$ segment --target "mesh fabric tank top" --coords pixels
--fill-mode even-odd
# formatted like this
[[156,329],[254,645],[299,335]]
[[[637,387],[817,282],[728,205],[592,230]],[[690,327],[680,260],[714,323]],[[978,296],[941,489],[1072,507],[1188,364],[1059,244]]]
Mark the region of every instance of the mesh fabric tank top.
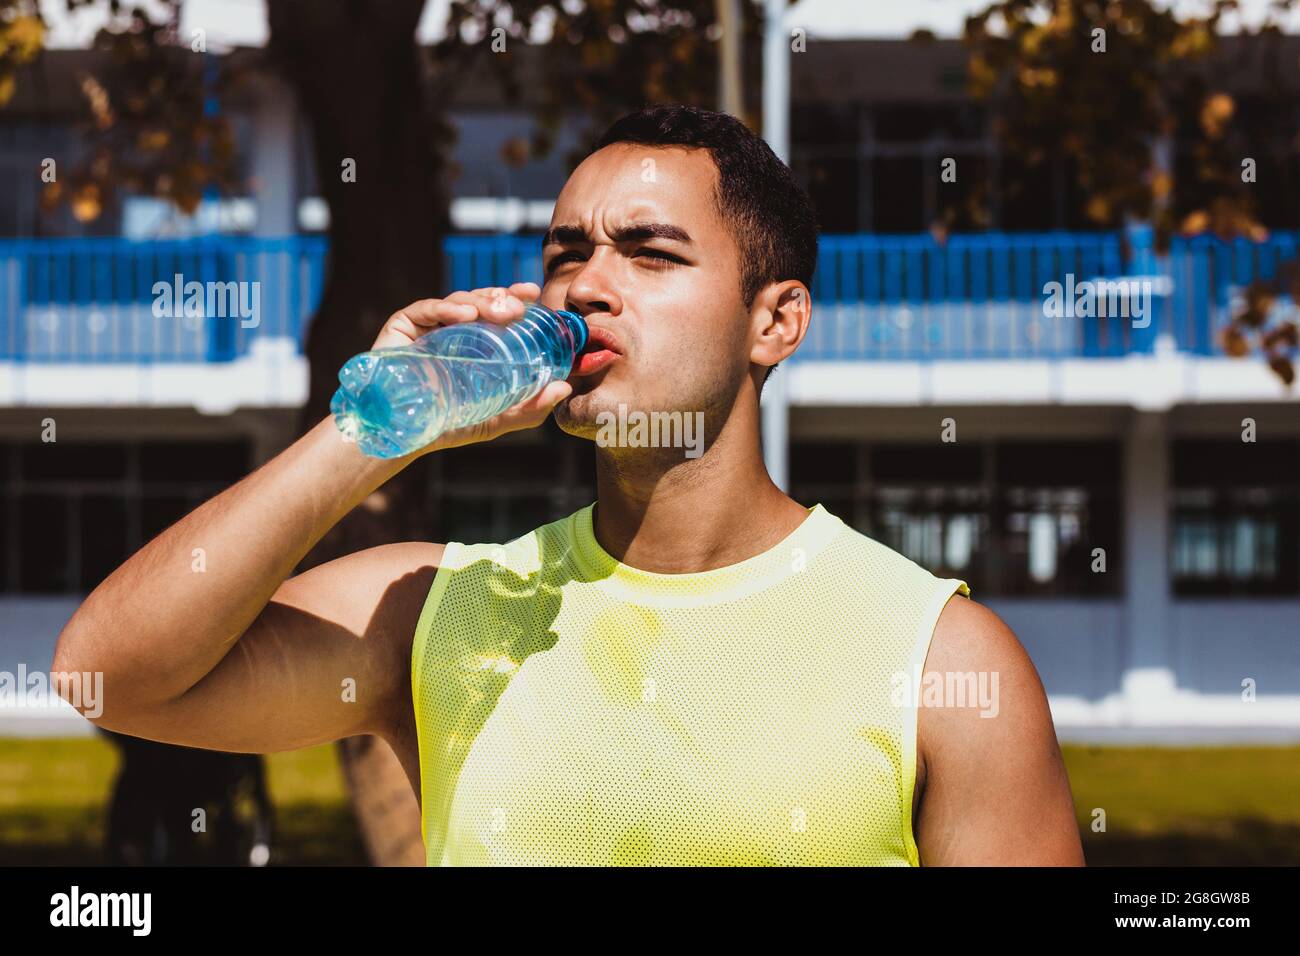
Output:
[[969,593],[964,582],[938,578],[816,505],[794,532],[769,550],[734,565],[698,573],[660,575],[621,564],[597,544],[591,505],[503,545],[449,543],[419,619],[412,652],[412,687],[418,736],[423,835],[428,865],[919,865],[910,819],[916,767],[916,694],[897,693],[902,679],[916,686],[938,615],[954,592]]

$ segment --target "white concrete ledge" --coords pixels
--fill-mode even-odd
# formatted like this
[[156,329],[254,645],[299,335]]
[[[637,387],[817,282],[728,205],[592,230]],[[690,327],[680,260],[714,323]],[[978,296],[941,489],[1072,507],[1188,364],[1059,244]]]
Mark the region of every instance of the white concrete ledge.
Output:
[[1252,401],[1293,402],[1299,393],[1288,389],[1262,361],[1253,358],[1236,360],[1174,353],[1159,355],[1132,355],[1115,359],[1038,359],[943,361],[794,361],[788,364],[789,403],[796,406],[907,406],[979,404],[984,405],[1125,405],[1147,410],[1164,410],[1180,404]]
[[225,414],[242,407],[301,407],[308,395],[308,365],[292,338],[267,338],[254,340],[247,355],[228,362],[90,363],[0,362],[0,406],[79,407],[192,407],[205,414]]

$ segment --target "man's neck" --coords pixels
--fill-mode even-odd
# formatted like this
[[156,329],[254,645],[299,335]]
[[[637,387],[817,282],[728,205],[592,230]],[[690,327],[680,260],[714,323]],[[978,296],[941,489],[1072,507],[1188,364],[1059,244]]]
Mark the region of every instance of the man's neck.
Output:
[[656,573],[693,573],[736,564],[775,546],[807,518],[807,509],[791,499],[772,482],[762,460],[758,438],[758,415],[730,421],[698,458],[686,458],[680,448],[597,448],[597,503],[593,529],[601,548],[626,565]]

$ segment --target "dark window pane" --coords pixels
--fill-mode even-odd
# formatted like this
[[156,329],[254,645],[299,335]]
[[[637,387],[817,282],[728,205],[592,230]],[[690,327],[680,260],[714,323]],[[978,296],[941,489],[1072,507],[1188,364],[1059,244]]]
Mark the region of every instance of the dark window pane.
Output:
[[25,481],[78,480],[121,480],[126,476],[127,446],[122,444],[56,441],[50,442],[24,443],[20,451],[22,476]]
[[182,481],[211,482],[224,486],[238,480],[248,473],[250,449],[247,441],[234,440],[219,442],[201,442],[187,441],[142,443],[140,447],[140,479],[145,483]]
[[[1119,566],[1122,544],[1120,535],[1122,452],[1118,442],[1002,442],[995,449],[1001,528],[996,585],[1001,593],[1023,595],[1101,595],[1118,593],[1123,575]],[[1097,548],[1105,550],[1105,572],[1093,572],[1093,551]]]
[[791,445],[789,456],[790,477],[792,483],[827,483],[850,486],[856,481],[856,445],[844,443],[798,442]]
[[939,576],[971,577],[971,570],[985,567],[983,556],[989,548],[989,528],[986,497],[981,488],[951,486],[935,488],[878,487],[873,490],[871,533],[879,540]]
[[1180,441],[1173,443],[1173,478],[1170,562],[1174,593],[1185,596],[1284,595],[1300,594],[1300,502],[1294,482],[1300,455],[1300,442]]
[[440,512],[435,519],[440,529],[434,537],[443,542],[455,541],[470,544],[497,541],[494,518],[496,506],[491,498],[457,498],[443,497]]
[[1013,154],[1004,153],[999,156],[998,175],[1000,220],[995,227],[1008,231],[1037,231],[1063,227],[1064,223],[1058,221],[1057,187],[1065,188],[1065,177],[1051,160],[1032,165],[1022,161]]
[[19,512],[14,506],[13,500],[9,496],[0,495],[0,593],[6,592],[16,586],[16,582],[11,582],[10,577],[11,570],[17,571],[17,564],[11,565],[10,557],[11,549],[11,537],[13,546],[17,545],[18,524],[17,517]]
[[856,519],[856,509],[852,497],[845,495],[836,495],[820,494],[822,495],[807,496],[791,495],[807,508],[820,503],[825,510],[863,533],[869,533],[865,526],[866,522],[860,522],[865,527],[859,527],[859,523]]
[[[987,156],[981,153],[968,153],[955,150],[938,161],[932,160],[931,174],[936,192],[934,216],[941,222],[946,222],[950,231],[959,232],[987,230],[993,224],[991,211],[993,180],[991,164]],[[945,181],[942,176],[944,158],[956,160],[956,181]]]
[[1015,486],[1070,486],[1103,484],[1117,488],[1121,480],[1121,449],[1117,442],[1010,442],[998,444],[996,471],[999,484]]
[[1300,471],[1300,443],[1288,441],[1229,442],[1192,440],[1173,442],[1173,481],[1176,486],[1205,485],[1286,485],[1294,483]]
[[868,533],[937,575],[972,578],[971,570],[987,566],[983,557],[991,547],[988,494],[982,483],[986,450],[983,445],[944,443],[936,442],[876,445],[870,449],[871,490]]
[[928,228],[930,223],[925,222],[924,207],[926,172],[923,158],[919,155],[902,157],[878,157],[873,161],[871,186],[872,192],[871,231],[881,233],[904,233],[921,231]]
[[866,227],[859,217],[859,184],[861,180],[862,161],[853,155],[828,154],[814,150],[807,150],[792,166],[794,173],[807,192],[815,207],[817,220],[822,232],[827,234],[854,233]]
[[523,479],[546,481],[558,477],[560,455],[554,445],[548,442],[544,444],[477,444],[440,452],[444,480],[454,482],[476,482],[500,483]]
[[859,134],[859,122],[854,105],[825,104],[813,102],[801,102],[796,109],[791,110],[791,142],[825,145],[832,144],[849,145],[856,144]]
[[514,539],[563,516],[557,513],[558,509],[554,507],[550,498],[543,496],[511,496],[506,503],[506,525],[505,540]]
[[141,509],[142,517],[142,544],[146,544],[192,510],[193,506],[188,497],[168,496],[146,496],[143,500]]
[[979,445],[939,442],[937,434],[935,442],[922,444],[891,444],[872,446],[870,467],[872,481],[877,483],[894,482],[938,482],[942,483],[979,482],[983,477],[983,448]]
[[[1113,489],[1080,487],[1011,487],[1003,492],[1004,528],[1000,558],[1002,592],[1010,594],[1116,594],[1121,577],[1118,561],[1121,545],[1117,531],[1118,501]],[[1106,555],[1106,572],[1092,572],[1093,548],[1102,548]]]
[[878,107],[872,111],[875,139],[884,142],[920,142],[937,138],[977,137],[982,130],[983,118],[980,110],[965,106],[922,106],[908,104],[895,106]]
[[19,550],[21,560],[19,570],[19,590],[23,593],[65,593],[74,590],[75,585],[70,576],[68,545],[68,498],[43,495],[23,495],[19,501]]
[[81,590],[88,591],[94,588],[127,558],[127,508],[125,500],[119,497],[88,496],[80,500],[81,564]]

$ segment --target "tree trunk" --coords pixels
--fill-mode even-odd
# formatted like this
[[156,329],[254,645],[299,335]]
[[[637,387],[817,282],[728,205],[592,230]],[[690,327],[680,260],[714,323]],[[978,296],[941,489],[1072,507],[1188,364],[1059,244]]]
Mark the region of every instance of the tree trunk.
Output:
[[[269,0],[270,53],[293,86],[310,125],[319,187],[330,208],[330,260],[322,300],[305,341],[311,383],[299,430],[303,433],[327,414],[340,366],[351,356],[368,348],[391,313],[414,300],[439,294],[442,280],[441,240],[447,225],[448,201],[444,188],[448,135],[445,120],[430,108],[427,78],[414,34],[425,0]],[[375,865],[424,865],[417,800],[393,752],[381,738],[365,737],[340,741],[339,754],[365,844]],[[300,570],[379,544],[424,537],[428,523],[421,503],[424,471],[416,463],[372,495],[325,536],[305,558]]]

